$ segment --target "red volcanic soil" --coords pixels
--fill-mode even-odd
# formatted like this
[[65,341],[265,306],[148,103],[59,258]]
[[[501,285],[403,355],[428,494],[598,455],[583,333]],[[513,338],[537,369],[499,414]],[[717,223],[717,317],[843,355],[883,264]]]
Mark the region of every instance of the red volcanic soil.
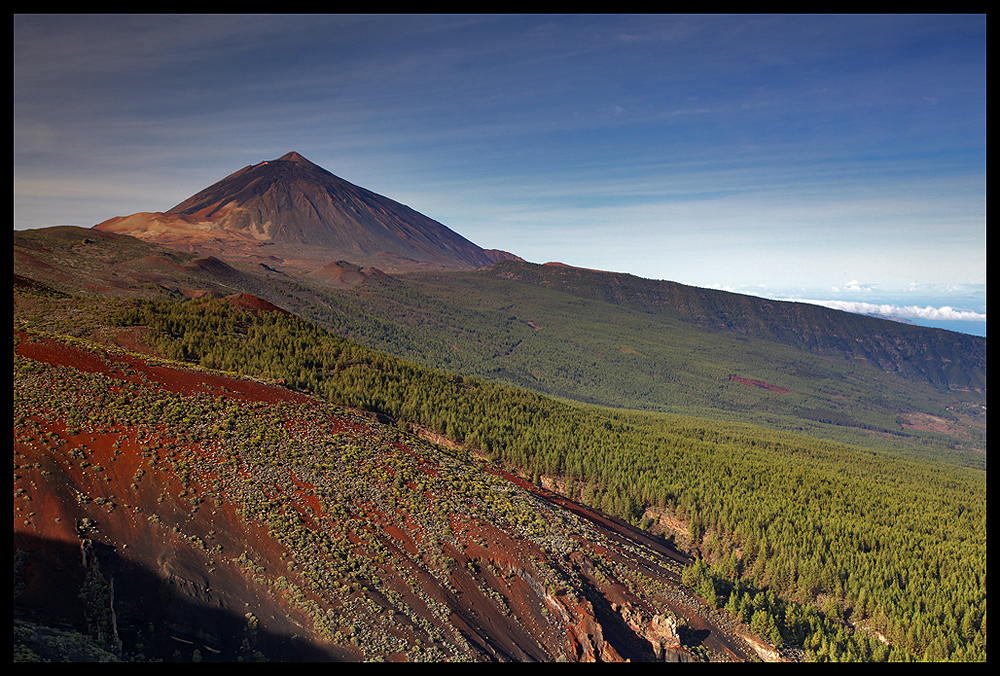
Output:
[[[191,661],[195,650],[207,660],[322,660],[603,661],[690,660],[694,657],[664,625],[667,612],[683,617],[703,649],[726,660],[752,660],[753,651],[678,584],[680,555],[632,528],[497,470],[490,477],[455,449],[448,451],[280,386],[162,362],[119,350],[64,342],[15,331],[14,530],[16,619],[73,627],[90,634],[105,626],[101,645],[123,645],[131,656],[140,644],[146,658]],[[169,422],[186,413],[201,416],[180,433]],[[637,580],[657,580],[655,598],[636,591]],[[274,439],[250,449],[240,430]],[[527,538],[520,529],[540,518],[546,525]],[[271,310],[247,296],[232,301]],[[570,511],[586,520],[566,529]],[[102,406],[123,411],[89,410],[97,400]],[[452,488],[472,485],[472,494]]]
[[[625,522],[591,509],[562,495],[539,487],[519,476],[502,470],[493,470],[499,475],[511,482],[593,523],[606,533],[627,547],[637,543],[662,556],[685,565],[692,563],[692,559],[677,551],[662,540]],[[703,615],[699,602],[695,597],[679,593],[664,603],[677,615],[685,618],[691,628],[706,635],[704,646],[734,661],[745,661],[752,652],[748,650],[744,641],[735,639]],[[652,571],[656,571],[656,576],[679,586],[680,574],[653,559],[643,562]],[[750,634],[744,629],[740,629],[741,634]],[[610,551],[606,550],[607,555],[612,555]]]
[[297,393],[280,386],[229,377],[206,370],[180,368],[175,364],[158,364],[128,353],[121,353],[112,359],[105,355],[58,341],[33,337],[15,330],[15,340],[20,340],[16,353],[32,360],[58,366],[64,366],[86,373],[95,373],[114,377],[136,384],[154,383],[167,390],[181,394],[214,393],[223,393],[229,398],[266,402],[286,402],[305,403],[312,400],[306,395]]
[[256,296],[248,294],[238,294],[226,297],[226,299],[232,305],[248,310],[259,312],[276,312],[284,314],[291,314],[286,310]]
[[[208,658],[251,659],[255,649],[265,649],[269,656],[298,656],[310,659],[351,659],[351,651],[303,640],[310,622],[301,610],[272,595],[265,585],[251,579],[228,556],[219,557],[208,545],[235,552],[247,549],[278,567],[287,553],[261,529],[247,522],[231,502],[218,502],[208,509],[191,493],[213,481],[209,472],[192,479],[169,469],[184,462],[173,449],[198,451],[168,432],[122,424],[100,428],[74,424],[52,411],[37,409],[19,429],[15,412],[14,449],[15,465],[14,554],[22,564],[23,585],[15,603],[15,617],[84,630],[106,623],[106,611],[94,606],[104,584],[113,584],[119,639],[143,645],[148,657],[168,658],[179,649],[187,659],[196,648]],[[119,381],[122,396],[161,391],[190,396],[221,396],[240,402],[303,402],[304,396],[276,386],[158,364],[127,354],[109,354],[15,332],[16,353],[35,362]],[[250,637],[247,633],[248,613],[260,620],[261,631]],[[54,392],[52,400],[61,411],[67,407]],[[94,598],[81,592],[89,588]]]
[[791,390],[770,383],[766,381],[753,379],[744,378],[734,375],[729,375],[730,380],[748,386],[767,390],[778,393],[786,394],[791,393]]

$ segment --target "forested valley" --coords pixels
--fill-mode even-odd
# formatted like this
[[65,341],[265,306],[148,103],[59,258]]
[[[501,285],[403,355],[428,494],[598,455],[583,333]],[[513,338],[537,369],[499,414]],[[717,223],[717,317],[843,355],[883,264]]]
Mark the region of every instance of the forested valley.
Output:
[[774,644],[798,647],[806,659],[821,661],[986,660],[986,482],[985,471],[750,424],[665,412],[629,410],[573,403],[479,378],[445,373],[361,346],[287,313],[246,311],[224,300],[116,302],[106,321],[119,327],[144,327],[164,358],[276,381],[341,405],[373,412],[400,425],[425,427],[530,478],[560,477],[570,496],[641,527],[651,528],[657,510],[667,510],[688,525],[687,544],[699,557],[685,572],[684,582],[711,605],[726,609]]
[[[752,424],[936,460],[985,469],[985,415],[982,392],[985,375],[985,341],[846,313],[823,312],[800,303],[778,303],[617,275],[558,266],[506,263],[484,271],[461,273],[414,273],[340,290],[281,291],[272,301],[350,340],[433,369],[515,386],[570,401]],[[911,423],[921,417],[947,420],[950,435]],[[788,330],[770,328],[784,323],[794,327]]]

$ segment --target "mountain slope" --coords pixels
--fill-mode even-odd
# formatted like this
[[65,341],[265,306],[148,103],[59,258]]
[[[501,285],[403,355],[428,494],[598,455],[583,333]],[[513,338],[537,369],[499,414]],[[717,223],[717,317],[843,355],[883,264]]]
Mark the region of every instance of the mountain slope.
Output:
[[756,656],[745,640],[710,623],[698,600],[679,585],[678,564],[640,542],[550,504],[467,453],[434,446],[400,430],[278,386],[160,362],[118,350],[15,332],[14,469],[15,619],[29,637],[46,624],[69,627],[89,636],[104,651],[124,659],[202,660],[441,661],[684,661],[701,658],[746,660]]
[[95,226],[98,231],[126,234],[177,248],[227,258],[253,259],[305,273],[332,261],[345,260],[390,271],[420,268],[472,269],[487,266],[509,255],[482,249],[445,226],[400,203],[347,182],[292,151],[277,159],[244,167],[165,212],[136,214],[111,219]]
[[[609,406],[680,413],[760,424],[842,440],[912,451],[975,466],[985,466],[985,394],[967,386],[985,384],[985,341],[951,332],[915,327],[790,303],[780,303],[640,279],[660,303],[652,307],[637,293],[607,300],[597,294],[626,284],[615,273],[591,273],[592,296],[578,288],[509,277],[510,270],[531,273],[548,266],[503,263],[475,273],[423,273],[398,276],[395,284],[369,284],[338,292],[339,311],[312,315],[318,321],[356,341],[433,367],[514,385],[573,400]],[[786,318],[793,326],[781,336],[780,322]],[[816,337],[815,344],[798,339],[798,333]],[[722,316],[734,330],[717,326]],[[657,285],[671,292],[654,295]],[[770,322],[779,326],[767,333]]]
[[829,309],[806,303],[769,300],[752,296],[690,286],[668,281],[648,280],[627,274],[595,271],[558,264],[535,265],[521,261],[505,261],[491,268],[488,274],[652,313],[667,313],[711,331],[767,340],[804,349],[817,354],[829,354],[868,361],[885,371],[899,373],[903,378],[947,389],[984,391],[986,386],[986,338],[920,327]]
[[[392,427],[362,420],[362,429],[322,403],[301,408],[303,394],[280,387],[265,402],[252,397],[260,381],[236,382],[226,375],[178,366],[61,338],[15,332],[15,531],[60,529],[79,517],[87,535],[95,524],[112,526],[100,542],[137,552],[157,534],[132,529],[133,522],[166,524],[191,553],[150,578],[190,591],[202,603],[232,594],[229,608],[249,602],[253,618],[294,618],[303,607],[261,606],[261,591],[227,592],[253,581],[304,600],[306,616],[314,617],[311,591],[333,601],[332,613],[320,613],[352,631],[334,632],[334,644],[382,654],[378,637],[399,636],[385,620],[414,616],[389,595],[390,606],[378,597],[417,570],[447,572],[460,595],[439,597],[460,639],[432,618],[416,612],[452,639],[420,633],[413,645],[432,647],[457,659],[499,659],[539,642],[551,659],[623,658],[646,629],[631,632],[637,602],[623,605],[622,588],[637,598],[661,597],[664,609],[692,605],[669,571],[636,550],[633,534],[577,538],[579,521],[568,522],[532,499],[526,503],[480,471],[488,468],[458,448],[455,442],[637,524],[640,516],[667,529],[703,557],[681,571],[681,582],[716,609],[712,616],[750,624],[751,631],[776,643],[789,642],[811,659],[985,658],[985,475],[739,424],[575,407],[522,391],[429,371],[349,343],[291,315],[239,296],[229,302],[114,302],[107,308],[44,294],[38,287],[15,294],[15,327],[40,314],[78,330],[97,320],[105,343],[142,341],[148,348],[188,362],[267,377],[373,412]],[[509,551],[529,552],[533,595],[515,587],[501,606],[478,603],[460,569],[505,598],[487,558],[500,571]],[[154,618],[155,636],[183,639],[178,659],[191,659],[191,641],[208,651],[228,649],[210,637],[175,622]],[[702,656],[726,657],[725,634],[691,624],[700,614],[679,613],[692,630],[683,643]],[[79,591],[100,611],[110,581],[82,575],[62,601]],[[114,570],[115,609],[131,612],[126,583],[139,576],[117,567],[113,558],[101,570]],[[563,613],[545,599],[581,588],[590,608]],[[527,603],[515,623],[531,637],[526,643],[506,631],[497,611]],[[401,430],[427,426],[446,447],[429,450]],[[462,642],[479,635],[496,653],[470,657]],[[45,555],[23,570],[46,570]],[[264,527],[272,540],[247,538]],[[88,549],[75,548],[80,560],[92,563]],[[233,551],[218,534],[238,538]],[[235,521],[202,521],[233,513]],[[71,506],[67,513],[49,512],[51,506]],[[590,560],[580,571],[565,563]],[[405,653],[420,660],[423,647]]]

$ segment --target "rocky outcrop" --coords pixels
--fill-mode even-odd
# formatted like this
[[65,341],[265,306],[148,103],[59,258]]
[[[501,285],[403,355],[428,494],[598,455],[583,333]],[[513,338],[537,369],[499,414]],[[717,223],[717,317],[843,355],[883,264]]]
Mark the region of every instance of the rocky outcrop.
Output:
[[747,631],[738,629],[737,634],[754,650],[758,657],[765,662],[782,662],[786,661],[778,651],[755,635]]
[[682,647],[676,618],[672,615],[658,614],[648,614],[627,603],[621,606],[612,606],[615,611],[619,612],[627,625],[636,635],[650,643],[656,661],[673,662],[682,662],[695,661],[692,655]]
[[579,618],[577,622],[569,626],[567,637],[576,661],[581,662],[622,662],[627,661],[604,639],[603,628],[592,614],[586,614]]
[[117,617],[115,609],[114,579],[106,579],[102,571],[91,540],[84,538],[81,542],[81,567],[84,572],[84,581],[80,591],[80,597],[84,604],[87,623],[90,634],[99,646],[116,655],[122,655],[122,643],[118,631]]

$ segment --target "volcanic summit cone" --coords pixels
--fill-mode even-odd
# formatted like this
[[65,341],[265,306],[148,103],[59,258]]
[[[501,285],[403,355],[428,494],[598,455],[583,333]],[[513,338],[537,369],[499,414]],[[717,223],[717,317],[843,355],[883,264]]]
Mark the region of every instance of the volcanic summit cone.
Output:
[[276,160],[262,162],[241,169],[163,213],[141,213],[114,218],[94,227],[99,230],[129,235],[179,249],[231,259],[251,260],[308,273],[332,261],[345,260],[390,271],[421,269],[473,269],[487,266],[511,255],[483,249],[438,222],[402,204],[345,181],[292,151]]

